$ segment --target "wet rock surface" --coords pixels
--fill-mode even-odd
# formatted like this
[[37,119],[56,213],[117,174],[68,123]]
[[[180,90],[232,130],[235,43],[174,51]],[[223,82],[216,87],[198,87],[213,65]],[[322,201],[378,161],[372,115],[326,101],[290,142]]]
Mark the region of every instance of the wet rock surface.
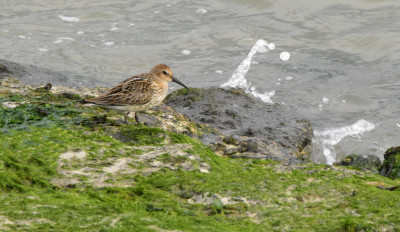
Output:
[[353,155],[346,156],[346,158],[337,163],[335,163],[335,165],[340,166],[351,166],[359,168],[365,171],[370,171],[376,174],[380,172],[377,170],[381,167],[382,163],[378,157],[374,155],[361,155],[351,154]]
[[[139,114],[139,117],[146,125],[160,127],[169,131],[185,133],[199,138],[198,131],[202,132],[200,138],[218,154],[238,158],[270,159],[293,163],[301,163],[308,159],[302,152],[305,147],[311,143],[312,131],[310,122],[302,118],[297,114],[278,104],[267,104],[239,90],[225,90],[217,88],[209,89],[193,89],[189,93],[185,90],[175,91],[164,101],[168,107],[160,106],[155,109],[158,115],[150,114]],[[16,63],[0,59],[0,79],[2,79],[1,90],[28,94],[40,85],[45,89],[47,83],[51,82],[52,88],[47,90],[54,94],[76,94],[82,97],[99,95],[105,92],[108,88],[92,88],[78,87],[74,88],[61,86],[67,84],[67,80],[82,79],[68,73],[62,74],[48,69]],[[79,86],[88,84],[81,80],[74,83]],[[176,131],[177,124],[184,129]],[[185,114],[188,118],[179,115],[179,113]],[[25,84],[34,84],[35,88]],[[20,79],[23,83],[12,78]],[[177,120],[170,119],[177,118]]]
[[206,124],[217,129],[215,133],[204,134],[200,139],[205,143],[211,146],[215,152],[223,155],[227,155],[233,158],[271,159],[291,163],[300,163],[306,161],[301,153],[307,145],[311,144],[312,132],[312,128],[310,122],[299,115],[278,104],[268,104],[248,95],[241,90],[235,89],[228,90],[217,88],[211,88],[209,89],[192,89],[191,91],[183,90],[176,91],[169,95],[164,102],[197,123]]
[[11,77],[16,78],[20,80],[26,84],[33,85],[43,84],[50,83],[54,85],[75,86],[73,87],[82,86],[93,86],[93,83],[96,83],[96,85],[100,85],[104,83],[95,82],[93,78],[84,77],[65,71],[61,72],[57,72],[49,69],[26,64],[22,64],[1,59],[0,60],[0,79]]
[[[182,121],[187,122],[183,127],[187,134],[199,137],[194,131],[205,131],[200,135],[201,140],[211,147],[218,154],[236,158],[271,159],[292,163],[300,163],[308,160],[302,152],[307,145],[311,143],[312,131],[310,122],[284,107],[278,104],[267,104],[237,89],[227,90],[216,88],[208,89],[193,89],[189,92],[182,90],[173,92],[165,102],[168,107],[161,106],[155,109],[159,114],[165,113],[165,122],[171,121],[171,117],[167,116],[176,110],[189,118],[180,117]],[[87,88],[81,87],[73,88],[61,86],[67,84],[67,80],[80,79],[68,73],[62,74],[48,69],[16,63],[0,59],[0,78],[3,79],[1,88],[12,92],[14,91],[30,93],[35,88],[25,84],[43,85],[43,89],[55,94],[77,94],[83,97],[99,95],[106,91],[106,88]],[[169,131],[174,131],[176,120],[169,124],[160,122],[160,117],[150,114],[140,114],[139,118],[147,125],[160,127]],[[45,85],[50,82],[53,88],[47,90]],[[87,85],[81,81],[77,81],[75,85]],[[24,83],[16,81],[11,78],[16,78]],[[172,113],[174,117],[177,113]],[[207,124],[209,127],[202,126]]]

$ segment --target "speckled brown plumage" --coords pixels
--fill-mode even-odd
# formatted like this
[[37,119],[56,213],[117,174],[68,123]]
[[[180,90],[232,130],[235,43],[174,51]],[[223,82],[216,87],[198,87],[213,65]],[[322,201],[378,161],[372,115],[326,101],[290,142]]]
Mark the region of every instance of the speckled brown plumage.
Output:
[[130,78],[120,83],[114,87],[105,94],[96,98],[86,100],[89,102],[102,105],[142,105],[148,103],[151,99],[154,93],[154,90],[150,89],[152,79],[150,75],[145,73]]
[[[173,76],[172,70],[167,65],[159,64],[154,67],[149,73],[143,73],[124,80],[104,94],[96,98],[84,100],[86,104],[92,104],[109,108],[126,112],[125,117],[126,122],[126,117],[129,112],[135,112],[145,110],[161,104],[168,91],[168,82],[172,81],[177,83],[188,89],[185,85],[175,78]],[[139,124],[137,116],[135,113],[135,119]]]

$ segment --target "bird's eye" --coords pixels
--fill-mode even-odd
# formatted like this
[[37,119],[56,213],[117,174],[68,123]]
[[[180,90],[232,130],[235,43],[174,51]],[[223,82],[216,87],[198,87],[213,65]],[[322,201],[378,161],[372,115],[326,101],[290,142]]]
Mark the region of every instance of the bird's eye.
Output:
[[168,72],[167,71],[163,71],[163,74],[168,75]]

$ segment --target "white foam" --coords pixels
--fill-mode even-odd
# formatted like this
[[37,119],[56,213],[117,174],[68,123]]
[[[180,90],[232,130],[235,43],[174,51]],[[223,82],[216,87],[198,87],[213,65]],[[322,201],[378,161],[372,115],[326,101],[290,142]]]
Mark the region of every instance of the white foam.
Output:
[[191,51],[189,50],[183,50],[180,52],[184,55],[190,55],[191,53]]
[[271,42],[267,44],[268,49],[270,50],[274,50],[275,48],[275,44]]
[[257,53],[264,53],[268,52],[268,48],[264,46],[260,47],[257,51]]
[[57,16],[62,20],[68,22],[78,22],[80,19],[76,17],[70,17],[61,15]]
[[328,104],[329,103],[329,99],[325,97],[324,98],[323,96],[322,101],[318,106],[320,111],[322,111],[324,106],[324,104]]
[[275,90],[273,90],[270,92],[266,92],[262,94],[257,92],[255,90],[250,92],[253,96],[254,96],[261,99],[263,101],[267,103],[271,103],[272,105],[273,101],[271,99],[271,97],[275,94]]
[[288,81],[293,79],[295,78],[291,76],[287,76],[286,75],[285,80],[289,80]]
[[114,31],[118,30],[118,27],[114,26],[110,29],[110,31]]
[[53,42],[56,44],[61,43],[65,41],[65,40],[74,41],[75,41],[75,40],[69,37],[58,37],[60,38],[56,38],[58,39]]
[[81,35],[85,33],[84,31],[77,31],[76,33],[79,35]]
[[223,74],[223,71],[221,70],[216,70],[215,73],[219,74]]
[[280,55],[280,59],[283,61],[288,61],[289,60],[291,55],[289,54],[291,53],[284,51],[286,52],[281,52]]
[[228,82],[222,84],[221,87],[230,87],[235,88],[239,87],[240,88],[247,89],[248,87],[245,77],[246,74],[250,68],[251,64],[251,60],[252,58],[260,47],[265,47],[267,43],[265,40],[259,39],[256,43],[251,49],[247,56],[235,70],[232,75],[232,76],[228,81]]
[[45,48],[39,48],[38,50],[41,52],[47,52],[49,50]]
[[258,50],[264,51],[264,49],[261,49],[262,47],[267,48],[269,44],[266,40],[259,39],[256,43],[251,49],[247,56],[235,70],[229,80],[221,85],[222,88],[240,88],[245,89],[247,93],[251,93],[255,97],[259,98],[265,102],[269,103],[273,103],[271,99],[269,98],[274,95],[275,91],[267,92],[266,91],[263,95],[257,92],[251,88],[250,83],[248,84],[246,79],[245,78],[246,73],[247,73],[250,68],[252,62],[251,61],[252,57],[256,54]]
[[332,165],[336,160],[336,154],[334,146],[341,142],[344,138],[349,136],[356,137],[360,138],[361,135],[366,132],[371,131],[375,129],[375,125],[374,124],[363,119],[361,119],[351,125],[337,128],[328,128],[321,131],[315,130],[314,135],[315,138],[313,143],[317,146],[321,146],[323,152],[326,159],[327,164]]
[[207,12],[207,10],[203,9],[200,8],[199,10],[198,8],[196,12],[202,14],[208,13]]
[[113,46],[114,44],[114,42],[105,42],[104,45],[107,46]]

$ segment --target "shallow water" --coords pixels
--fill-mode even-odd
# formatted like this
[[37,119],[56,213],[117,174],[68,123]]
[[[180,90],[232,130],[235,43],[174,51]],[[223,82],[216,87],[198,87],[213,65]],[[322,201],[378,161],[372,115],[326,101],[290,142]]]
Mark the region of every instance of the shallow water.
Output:
[[[244,76],[250,91],[260,94],[267,92],[272,102],[284,104],[310,120],[316,130],[312,157],[316,162],[329,163],[351,153],[381,155],[388,146],[399,145],[400,125],[399,113],[400,63],[400,2],[396,0],[356,0],[352,1],[336,0],[289,0],[271,1],[259,0],[151,1],[127,1],[87,0],[70,2],[49,0],[24,1],[20,0],[4,1],[0,13],[0,58],[45,67],[58,71],[75,73],[74,78],[68,81],[72,85],[81,85],[84,79],[93,85],[112,86],[131,75],[147,71],[156,63],[165,63],[171,66],[179,79],[191,87],[202,87],[219,86],[229,80],[237,67],[248,57],[251,48],[261,39],[275,44],[275,49],[253,54],[250,67]],[[290,52],[290,59],[284,62],[279,55],[285,51]],[[179,88],[172,83],[170,88]]]

